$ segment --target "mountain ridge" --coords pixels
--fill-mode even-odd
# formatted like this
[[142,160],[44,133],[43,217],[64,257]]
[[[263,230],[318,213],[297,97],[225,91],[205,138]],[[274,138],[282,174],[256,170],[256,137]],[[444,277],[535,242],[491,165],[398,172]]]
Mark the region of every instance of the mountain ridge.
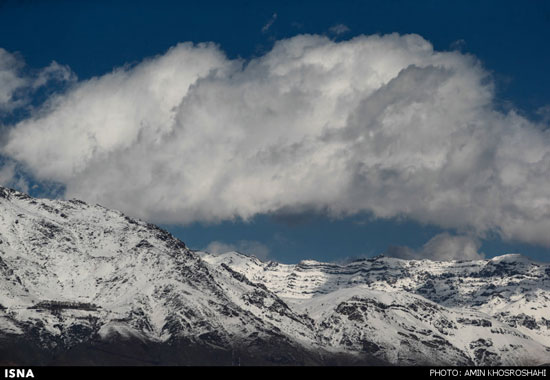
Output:
[[335,264],[306,260],[294,265],[268,262],[233,252],[217,255],[191,250],[181,241],[155,225],[131,218],[120,212],[74,200],[36,199],[16,191],[0,187],[0,338],[4,343],[0,361],[22,363],[33,358],[44,364],[90,363],[95,364],[187,364],[280,364],[307,365],[340,364],[536,365],[546,363],[550,353],[550,312],[550,265],[511,257],[471,262],[442,262],[406,260],[380,257],[344,264]]

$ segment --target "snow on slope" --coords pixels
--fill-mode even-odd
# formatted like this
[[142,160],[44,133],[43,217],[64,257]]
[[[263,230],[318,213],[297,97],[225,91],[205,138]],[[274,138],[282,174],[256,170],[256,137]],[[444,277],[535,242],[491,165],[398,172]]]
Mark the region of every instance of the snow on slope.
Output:
[[310,322],[296,315],[277,297],[265,289],[237,278],[234,273],[223,268],[212,268],[185,247],[183,243],[164,231],[150,224],[129,218],[118,212],[76,201],[37,200],[20,193],[0,188],[0,331],[7,333],[29,331],[38,324],[39,339],[45,343],[64,344],[68,345],[94,334],[106,339],[113,335],[132,336],[151,341],[163,341],[184,337],[222,347],[253,337],[298,336],[309,345],[314,344],[315,337],[311,329],[302,326]]
[[426,363],[436,356],[441,363],[454,364],[534,364],[547,363],[550,356],[550,265],[531,261],[520,255],[506,255],[489,260],[440,262],[425,260],[406,260],[384,257],[356,261],[342,265],[307,260],[295,265],[266,262],[234,252],[215,255],[197,252],[203,259],[213,265],[227,265],[253,281],[264,284],[300,313],[306,313],[314,320],[322,340],[326,344],[353,351],[368,347],[380,357],[394,363]]
[[[360,358],[372,355],[384,362],[399,364],[539,364],[548,362],[550,354],[549,264],[535,263],[515,254],[489,260],[466,262],[409,261],[382,257],[342,265],[305,261],[295,265],[266,262],[234,252],[218,255],[191,251],[180,241],[156,226],[127,217],[119,212],[73,200],[65,201],[34,199],[18,192],[0,187],[0,337],[22,336],[46,348],[71,347],[79,342],[134,337],[146,342],[172,342],[180,339],[225,349],[238,345],[281,348],[283,356],[290,347],[323,354],[345,354]],[[287,355],[291,364],[295,356]]]

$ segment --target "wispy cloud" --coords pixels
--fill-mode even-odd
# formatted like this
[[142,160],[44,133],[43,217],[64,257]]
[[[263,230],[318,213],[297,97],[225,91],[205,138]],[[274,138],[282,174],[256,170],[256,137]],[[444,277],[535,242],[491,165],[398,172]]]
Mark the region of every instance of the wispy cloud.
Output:
[[233,244],[218,241],[214,241],[208,244],[204,249],[204,251],[215,254],[220,254],[235,251],[249,255],[255,256],[257,258],[263,261],[267,260],[270,252],[269,248],[265,245],[257,241],[242,240],[238,242]]
[[479,260],[484,259],[484,254],[479,251],[481,245],[478,239],[468,236],[457,236],[446,233],[441,233],[431,239],[419,249],[415,250],[404,246],[392,246],[384,253],[388,256],[405,259],[427,259],[439,261],[462,260]]
[[52,82],[70,82],[76,80],[75,74],[66,66],[61,65],[54,61],[48,67],[38,70],[29,70],[25,67],[25,63],[19,55],[10,53],[0,47],[0,116],[4,113],[10,112],[17,108],[24,106],[30,101],[30,95],[38,89]]
[[450,44],[450,48],[453,50],[456,50],[461,51],[465,48],[466,44],[466,41],[463,39],[458,39]]
[[273,13],[272,17],[270,19],[262,28],[262,33],[266,33],[271,27],[277,19],[277,13]]
[[329,32],[336,35],[341,35],[349,32],[350,30],[351,29],[347,26],[343,24],[336,24],[329,28]]
[[28,192],[29,186],[27,182],[20,174],[16,168],[16,163],[10,160],[0,160],[0,186],[8,187],[17,189],[21,191]]

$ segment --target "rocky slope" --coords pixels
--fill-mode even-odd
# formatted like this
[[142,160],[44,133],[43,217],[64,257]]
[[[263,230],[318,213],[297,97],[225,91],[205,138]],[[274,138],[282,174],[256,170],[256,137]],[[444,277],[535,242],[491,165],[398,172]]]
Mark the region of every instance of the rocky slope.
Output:
[[345,265],[303,261],[295,266],[271,262],[267,263],[233,252],[221,255],[198,254],[206,261],[215,266],[228,266],[255,282],[263,284],[291,306],[296,312],[306,314],[312,318],[323,344],[352,352],[369,351],[379,358],[392,363],[406,364],[433,363],[481,365],[533,365],[550,362],[550,265],[531,261],[517,254],[504,255],[490,260],[440,262],[425,260],[405,260],[383,257],[355,261]]
[[119,212],[77,201],[58,201],[32,198],[18,192],[0,187],[0,362],[16,364],[294,364],[542,364],[550,357],[549,266],[510,255],[487,261],[467,262],[409,261],[385,258],[358,261],[345,265],[327,264],[307,261],[294,266],[262,261],[233,252],[219,255],[191,251],[180,241],[156,226],[127,217]]

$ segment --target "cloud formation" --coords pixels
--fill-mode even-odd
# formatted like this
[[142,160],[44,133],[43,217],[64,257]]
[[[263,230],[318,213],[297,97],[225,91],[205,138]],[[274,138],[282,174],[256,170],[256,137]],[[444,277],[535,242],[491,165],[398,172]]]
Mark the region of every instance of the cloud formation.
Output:
[[58,82],[70,82],[76,80],[74,73],[66,66],[60,65],[54,61],[48,66],[40,70],[31,71],[27,69],[22,58],[15,54],[10,53],[0,47],[0,117],[4,113],[10,112],[27,104],[29,100],[29,95],[38,89],[53,81]]
[[16,179],[17,174],[16,173],[16,166],[14,162],[8,162],[0,164],[0,186],[9,187],[15,187],[22,188],[22,190],[28,190],[28,186],[23,182],[17,182]]
[[18,106],[20,103],[15,96],[16,91],[26,85],[27,81],[18,75],[18,71],[20,70],[21,66],[20,62],[16,58],[16,57],[5,50],[0,48],[0,111],[8,111]]
[[467,236],[455,236],[448,233],[442,233],[435,236],[417,250],[402,246],[390,246],[384,255],[404,259],[426,259],[438,261],[463,260],[480,260],[484,259],[484,254],[479,251],[481,244],[478,239]]
[[22,164],[37,178],[64,183],[67,195],[119,209],[135,216],[161,223],[214,222],[292,209],[328,212],[334,218],[367,211],[380,218],[405,217],[481,237],[490,232],[510,239],[550,246],[550,137],[543,127],[512,111],[502,112],[493,105],[494,93],[490,75],[474,57],[457,52],[438,52],[419,35],[360,36],[339,43],[322,36],[302,35],[277,42],[269,53],[249,61],[229,60],[215,44],[179,44],[164,54],[80,83],[61,95],[55,95],[30,117],[11,127],[1,152]]
[[347,26],[343,24],[336,24],[329,28],[329,32],[330,32],[336,35],[341,35],[349,32],[350,30],[351,29]]
[[263,261],[267,260],[270,252],[269,248],[265,245],[257,241],[242,240],[235,244],[231,244],[217,241],[210,242],[204,251],[214,254],[221,254],[234,251],[254,256],[259,259]]
[[277,13],[273,13],[272,17],[270,19],[261,29],[262,33],[266,33],[271,27],[277,19]]

